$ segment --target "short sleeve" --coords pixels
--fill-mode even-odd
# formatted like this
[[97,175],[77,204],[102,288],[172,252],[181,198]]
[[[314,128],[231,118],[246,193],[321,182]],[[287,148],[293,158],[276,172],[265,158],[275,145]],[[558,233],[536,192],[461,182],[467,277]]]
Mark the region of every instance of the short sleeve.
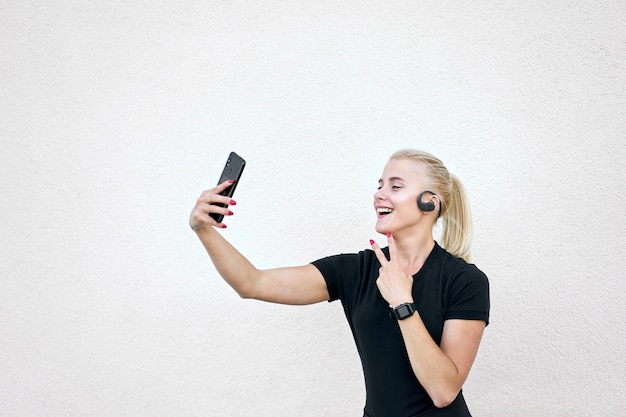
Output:
[[365,251],[360,253],[344,254],[334,255],[317,260],[311,263],[313,265],[318,268],[326,282],[330,298],[329,301],[334,301],[340,299],[345,302],[353,300],[356,295],[355,291],[359,284],[363,270],[362,265],[365,258]]
[[339,284],[341,273],[341,255],[336,255],[327,257],[311,262],[320,272],[326,282],[330,298],[329,301],[334,301],[340,298]]
[[468,265],[468,268],[464,270],[451,281],[447,294],[448,304],[444,318],[445,320],[450,319],[482,320],[489,324],[490,303],[489,286],[489,282],[487,276],[481,271],[473,265]]

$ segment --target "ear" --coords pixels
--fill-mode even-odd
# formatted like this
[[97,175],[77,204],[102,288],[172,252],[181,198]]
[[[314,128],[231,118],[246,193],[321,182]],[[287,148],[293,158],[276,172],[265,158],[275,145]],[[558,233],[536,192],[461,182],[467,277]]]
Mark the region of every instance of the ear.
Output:
[[430,201],[435,204],[435,208],[436,210],[439,209],[440,211],[441,204],[440,197],[436,194],[435,194],[431,196]]
[[[419,194],[417,200],[417,204],[420,210],[425,212],[429,212],[434,211],[437,206],[441,204],[437,194],[429,190],[425,190]],[[426,201],[424,201],[424,195],[427,194]]]
[[442,205],[441,199],[438,194],[434,194],[431,198],[431,202],[435,204],[435,209],[437,212],[436,218],[437,220],[440,216],[441,218],[442,207],[441,203]]

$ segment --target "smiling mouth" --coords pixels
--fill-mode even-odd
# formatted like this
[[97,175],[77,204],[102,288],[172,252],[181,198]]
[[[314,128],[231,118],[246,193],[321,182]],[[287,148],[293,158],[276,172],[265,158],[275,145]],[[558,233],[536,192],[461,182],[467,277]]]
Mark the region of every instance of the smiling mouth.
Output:
[[379,217],[383,217],[388,215],[391,214],[394,210],[390,208],[377,208],[376,211]]

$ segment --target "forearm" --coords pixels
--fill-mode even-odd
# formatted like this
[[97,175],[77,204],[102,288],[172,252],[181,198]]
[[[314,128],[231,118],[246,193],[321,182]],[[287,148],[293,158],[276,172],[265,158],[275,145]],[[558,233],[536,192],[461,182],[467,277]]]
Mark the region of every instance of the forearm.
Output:
[[444,407],[450,404],[457,396],[464,382],[465,377],[461,374],[452,360],[442,350],[431,337],[417,311],[413,316],[398,322],[402,333],[412,369],[414,373],[437,407]]
[[248,298],[253,296],[256,282],[259,272],[255,267],[216,230],[213,227],[209,226],[196,231],[196,233],[202,243],[217,271],[228,284],[243,298]]

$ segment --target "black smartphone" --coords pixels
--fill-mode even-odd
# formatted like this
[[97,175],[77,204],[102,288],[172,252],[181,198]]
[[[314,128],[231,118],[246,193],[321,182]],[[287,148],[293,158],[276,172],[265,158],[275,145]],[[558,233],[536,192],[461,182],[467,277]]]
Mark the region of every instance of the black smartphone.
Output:
[[[231,152],[229,155],[219,180],[218,185],[228,180],[236,180],[233,184],[220,193],[220,195],[231,197],[233,196],[235,189],[239,181],[246,163],[244,159],[240,157],[237,153]],[[216,213],[210,213],[210,216],[214,218],[218,223],[222,222],[224,215]],[[221,207],[227,207],[227,205],[220,203],[212,203]]]

